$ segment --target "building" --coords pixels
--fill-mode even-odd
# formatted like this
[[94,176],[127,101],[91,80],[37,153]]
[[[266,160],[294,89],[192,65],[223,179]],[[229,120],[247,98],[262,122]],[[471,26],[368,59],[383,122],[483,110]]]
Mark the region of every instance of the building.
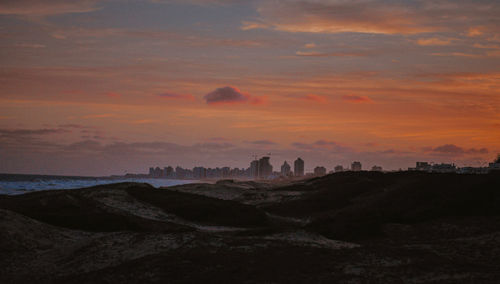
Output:
[[376,171],[380,172],[384,169],[380,166],[378,166],[374,165],[371,170],[372,171]]
[[431,171],[437,173],[453,173],[457,172],[457,169],[455,165],[453,164],[447,164],[444,163],[440,164],[436,164],[432,165],[432,167]]
[[231,171],[230,167],[223,167],[222,170],[222,176],[223,178],[227,178],[231,176]]
[[165,176],[171,178],[174,177],[174,171],[173,167],[169,166],[168,166],[164,168],[164,175],[167,175]]
[[262,157],[258,162],[258,174],[259,178],[264,179],[266,179],[272,175],[273,169],[272,165],[270,163],[270,157],[265,156],[267,157]]
[[362,164],[358,161],[354,161],[351,165],[351,170],[354,171],[361,171],[362,169]]
[[314,168],[314,175],[317,176],[322,176],[326,175],[326,168],[322,166],[318,166]]
[[489,167],[488,168],[490,172],[493,171],[497,172],[500,171],[500,153],[493,163],[489,163]]
[[157,178],[163,177],[162,176],[162,172],[161,168],[158,167],[154,168],[154,169],[152,177]]
[[177,166],[175,170],[176,178],[179,179],[184,179],[186,176],[186,171],[182,168],[178,166]]
[[457,169],[457,173],[464,174],[486,174],[489,172],[489,168],[485,167],[463,167]]
[[291,167],[290,166],[287,162],[286,160],[283,165],[281,167],[281,175],[284,176],[289,176],[291,171]]
[[196,179],[203,179],[207,177],[207,169],[203,167],[194,167],[193,170],[193,177]]
[[298,177],[300,177],[304,176],[304,162],[300,157],[296,159],[294,163],[294,175]]
[[430,164],[427,162],[416,162],[416,170],[419,171],[430,171],[432,168],[431,164]]
[[255,160],[250,163],[250,177],[254,179],[258,178],[259,174],[259,161],[257,160]]
[[334,167],[334,171],[337,172],[343,172],[344,170],[342,165],[338,165]]

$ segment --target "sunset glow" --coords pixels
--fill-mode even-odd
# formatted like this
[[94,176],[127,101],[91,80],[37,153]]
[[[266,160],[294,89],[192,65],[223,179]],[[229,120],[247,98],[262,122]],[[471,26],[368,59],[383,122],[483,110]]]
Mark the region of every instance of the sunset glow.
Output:
[[0,3],[0,173],[100,175],[145,172],[149,166],[215,166],[247,167],[253,156],[272,153],[271,162],[275,167],[302,156],[307,172],[320,164],[328,169],[357,160],[370,167],[376,164],[390,170],[412,166],[419,160],[479,166],[491,161],[500,153],[500,3],[496,1],[427,1],[322,0],[244,1],[233,0],[143,1],[98,0],[58,1],[7,0]]

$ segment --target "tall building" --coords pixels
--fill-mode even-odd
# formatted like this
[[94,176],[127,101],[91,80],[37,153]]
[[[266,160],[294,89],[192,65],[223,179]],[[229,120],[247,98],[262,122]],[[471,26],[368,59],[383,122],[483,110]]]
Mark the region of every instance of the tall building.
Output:
[[289,164],[288,164],[286,160],[283,165],[281,167],[281,175],[284,176],[289,176],[290,172],[291,172],[291,168]]
[[231,171],[230,167],[224,167],[220,170],[222,170],[222,176],[223,178],[227,178],[230,177],[230,173]]
[[184,179],[186,176],[186,171],[182,168],[178,166],[177,166],[175,170],[177,180],[178,179]]
[[273,169],[272,165],[270,163],[270,157],[269,157],[265,156],[267,157],[262,157],[258,162],[259,179],[260,178],[265,179],[272,175]]
[[294,163],[294,175],[299,177],[304,176],[304,162],[300,157],[296,159]]
[[195,179],[203,179],[207,177],[207,172],[206,168],[202,167],[194,167],[193,170],[193,175]]
[[354,171],[361,171],[362,169],[362,164],[358,161],[354,161],[351,166],[351,170]]
[[172,178],[174,173],[174,169],[170,166],[166,166],[168,167],[164,167],[164,175],[169,178]]
[[250,163],[250,177],[255,179],[258,178],[259,174],[259,161],[257,160],[255,160]]
[[162,176],[162,172],[161,168],[158,167],[154,168],[154,170],[153,177],[156,178],[160,178]]
[[337,172],[342,172],[344,170],[342,165],[337,165],[336,167],[335,165],[334,171]]
[[314,171],[314,175],[317,176],[322,176],[326,175],[326,168],[322,166],[318,166],[316,167],[315,167]]

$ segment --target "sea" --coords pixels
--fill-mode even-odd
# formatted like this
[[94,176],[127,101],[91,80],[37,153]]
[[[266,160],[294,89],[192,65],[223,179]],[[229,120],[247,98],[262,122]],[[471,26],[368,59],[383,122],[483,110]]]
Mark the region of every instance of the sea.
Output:
[[73,189],[89,187],[99,185],[126,182],[130,182],[147,183],[155,187],[165,187],[200,182],[196,180],[155,179],[153,178],[136,178],[114,177],[91,177],[69,176],[32,175],[18,174],[0,174],[0,194],[7,195],[15,195],[44,190],[65,189]]

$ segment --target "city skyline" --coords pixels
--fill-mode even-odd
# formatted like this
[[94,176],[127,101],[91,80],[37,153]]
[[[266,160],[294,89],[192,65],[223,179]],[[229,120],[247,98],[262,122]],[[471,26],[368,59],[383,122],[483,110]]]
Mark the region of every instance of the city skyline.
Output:
[[[328,165],[329,161],[346,166],[355,161],[392,170],[411,167],[420,160],[471,166],[487,165],[500,151],[500,35],[498,31],[500,8],[497,1],[487,0],[434,1],[420,0],[388,1],[293,0],[279,1],[251,0],[188,0],[133,1],[101,0],[50,1],[8,0],[0,2],[0,56],[1,60],[0,111],[0,172],[77,175],[108,175],[139,171],[153,164],[169,163],[192,167],[198,164],[213,166],[222,163],[232,167],[245,167],[249,157],[271,152],[273,159],[291,161],[299,155],[311,165]],[[277,170],[282,164],[271,164]]]
[[[162,178],[175,179],[192,179],[196,180],[211,179],[230,179],[234,178],[248,180],[300,179],[314,177],[320,177],[328,174],[344,172],[358,172],[362,171],[383,172],[393,172],[395,171],[385,169],[381,166],[377,165],[363,167],[362,163],[358,161],[353,161],[349,166],[337,165],[331,168],[319,165],[315,166],[313,171],[305,171],[304,168],[305,161],[298,156],[293,163],[294,167],[292,172],[289,162],[285,160],[281,167],[274,171],[270,161],[270,157],[266,156],[259,158],[256,155],[247,168],[233,168],[225,166],[212,168],[197,165],[191,169],[187,168],[167,166],[163,167],[163,169],[158,166],[149,168],[149,174],[138,174],[128,173],[124,176],[132,178],[137,177]],[[453,163],[436,163],[419,161],[415,162],[415,167],[401,168],[396,171],[417,171],[437,173],[481,174],[486,174],[494,171],[496,172],[500,170],[500,153],[497,158],[484,166],[476,167],[466,166],[460,167]]]

